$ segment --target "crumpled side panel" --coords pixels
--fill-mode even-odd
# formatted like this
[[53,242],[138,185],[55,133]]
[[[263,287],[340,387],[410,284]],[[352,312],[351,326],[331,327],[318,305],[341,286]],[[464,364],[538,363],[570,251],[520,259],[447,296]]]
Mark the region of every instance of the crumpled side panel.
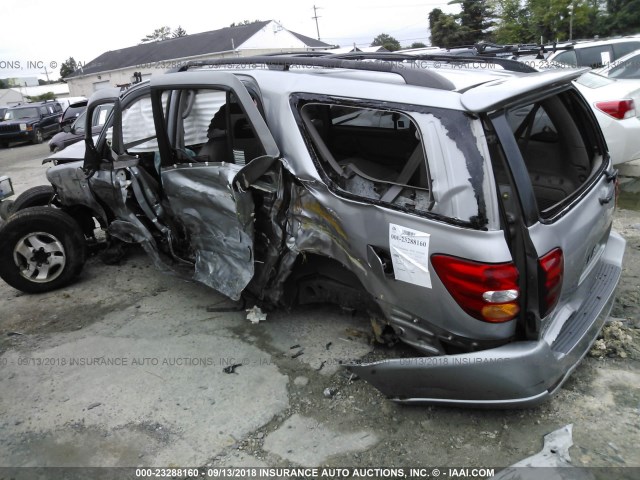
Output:
[[332,195],[315,188],[314,182],[304,182],[305,185],[291,184],[290,191],[291,205],[288,214],[286,237],[287,250],[282,253],[277,274],[269,286],[268,295],[273,301],[282,297],[284,283],[291,272],[298,256],[305,253],[312,253],[335,259],[356,273],[367,275],[363,261],[354,255],[354,248],[348,235],[343,226],[343,220],[339,214],[326,206],[323,197]]
[[235,192],[231,187],[233,179],[240,168],[232,164],[217,164],[213,166],[180,166],[162,171],[162,178],[164,189],[176,218],[185,227],[196,259],[193,279],[213,288],[234,300],[239,300],[242,291],[254,275],[253,255],[253,239],[254,235],[253,216],[254,205],[250,192]]
[[51,167],[47,172],[47,178],[51,184],[55,186],[57,194],[61,201],[65,205],[84,205],[91,209],[105,224],[107,220],[107,216],[102,207],[95,199],[88,183],[90,183],[82,169],[82,162],[72,162]]
[[145,251],[153,261],[155,267],[162,272],[176,274],[161,258],[158,251],[156,243],[153,237],[134,215],[130,215],[129,221],[120,220],[116,220],[111,223],[108,228],[108,233],[115,238],[127,243],[133,243],[141,245]]

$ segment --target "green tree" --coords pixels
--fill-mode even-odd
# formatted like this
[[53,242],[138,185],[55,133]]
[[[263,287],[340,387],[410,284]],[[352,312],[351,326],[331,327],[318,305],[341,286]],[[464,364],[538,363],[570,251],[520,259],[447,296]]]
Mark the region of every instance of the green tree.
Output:
[[186,36],[187,34],[186,30],[185,30],[180,26],[179,26],[171,32],[173,33],[171,34],[172,38],[176,38]]
[[401,49],[401,46],[398,40],[391,36],[385,33],[382,33],[376,36],[370,46],[381,46],[390,51],[396,51]]
[[55,100],[55,96],[53,92],[47,92],[45,93],[40,95],[34,96],[26,96],[27,99],[31,102],[38,102],[48,100]]
[[419,48],[423,48],[427,47],[427,45],[421,42],[414,42],[407,48],[414,49]]
[[487,40],[491,39],[490,29],[494,24],[493,18],[494,14],[492,9],[491,2],[484,0],[450,0],[449,5],[458,3],[461,7],[461,12],[454,17],[459,21],[460,28],[459,33],[461,39],[461,43],[471,45],[483,40]]
[[530,19],[527,9],[520,0],[496,0],[494,3],[494,10],[497,20],[497,27],[493,33],[495,41],[500,44],[512,44],[527,43],[532,41],[529,23]]
[[140,43],[147,43],[165,40],[171,37],[171,28],[167,26],[163,26],[154,30],[151,34],[146,35],[145,37],[141,39]]
[[440,9],[435,8],[429,14],[429,24],[431,40],[432,45],[444,48],[449,48],[460,45],[462,41],[462,34],[460,25],[456,21],[455,15],[446,14]]
[[599,10],[599,2],[591,0],[528,0],[527,4],[532,18],[529,24],[529,39],[538,42],[542,39],[544,43],[567,40],[570,38],[589,38],[598,33],[598,28],[596,20]]
[[604,14],[602,15],[600,25],[603,31],[602,35],[619,35],[637,33],[640,29],[640,0],[606,0]]
[[60,77],[64,79],[73,73],[78,67],[77,63],[73,57],[69,57],[68,59],[64,61],[61,65],[60,72]]

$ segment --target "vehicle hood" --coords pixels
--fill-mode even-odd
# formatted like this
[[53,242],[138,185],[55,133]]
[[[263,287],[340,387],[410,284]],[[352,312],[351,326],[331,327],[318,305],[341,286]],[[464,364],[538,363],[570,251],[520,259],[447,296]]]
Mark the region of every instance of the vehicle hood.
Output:
[[49,143],[60,143],[74,139],[78,140],[84,138],[84,132],[81,134],[76,134],[69,132],[59,132],[52,137]]
[[73,161],[84,160],[85,150],[85,142],[80,141],[67,147],[63,150],[59,152],[53,154],[49,156],[43,160],[43,164],[54,161],[56,163],[68,163]]

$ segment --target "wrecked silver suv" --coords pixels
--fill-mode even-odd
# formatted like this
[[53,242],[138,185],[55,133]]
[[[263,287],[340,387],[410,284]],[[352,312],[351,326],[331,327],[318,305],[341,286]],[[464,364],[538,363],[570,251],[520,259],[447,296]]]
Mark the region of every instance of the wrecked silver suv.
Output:
[[[26,292],[43,292],[69,283],[79,272],[85,259],[85,243],[98,222],[110,238],[141,245],[160,268],[200,281],[234,300],[244,296],[259,304],[274,305],[331,301],[344,305],[366,305],[378,340],[403,340],[419,352],[414,356],[348,366],[396,401],[501,406],[534,405],[558,389],[594,341],[609,311],[620,275],[625,241],[611,230],[616,184],[606,145],[592,111],[570,82],[583,72],[566,70],[529,73],[524,65],[501,61],[502,69],[439,68],[441,59],[392,56],[356,60],[331,57],[258,57],[213,61],[155,77],[117,96],[101,90],[89,102],[87,119],[100,104],[114,103],[110,120],[95,143],[87,132],[84,161],[58,162],[46,173],[55,193],[48,207],[30,207],[15,213],[0,232],[0,276],[11,285]],[[455,58],[456,66],[479,60]]]

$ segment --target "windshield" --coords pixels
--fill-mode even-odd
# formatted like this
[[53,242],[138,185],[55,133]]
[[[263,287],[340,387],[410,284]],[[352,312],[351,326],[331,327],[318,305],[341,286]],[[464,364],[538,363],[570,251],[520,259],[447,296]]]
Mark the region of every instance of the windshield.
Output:
[[29,108],[12,109],[7,111],[4,118],[6,120],[13,120],[39,117],[39,113],[37,108],[33,107]]

